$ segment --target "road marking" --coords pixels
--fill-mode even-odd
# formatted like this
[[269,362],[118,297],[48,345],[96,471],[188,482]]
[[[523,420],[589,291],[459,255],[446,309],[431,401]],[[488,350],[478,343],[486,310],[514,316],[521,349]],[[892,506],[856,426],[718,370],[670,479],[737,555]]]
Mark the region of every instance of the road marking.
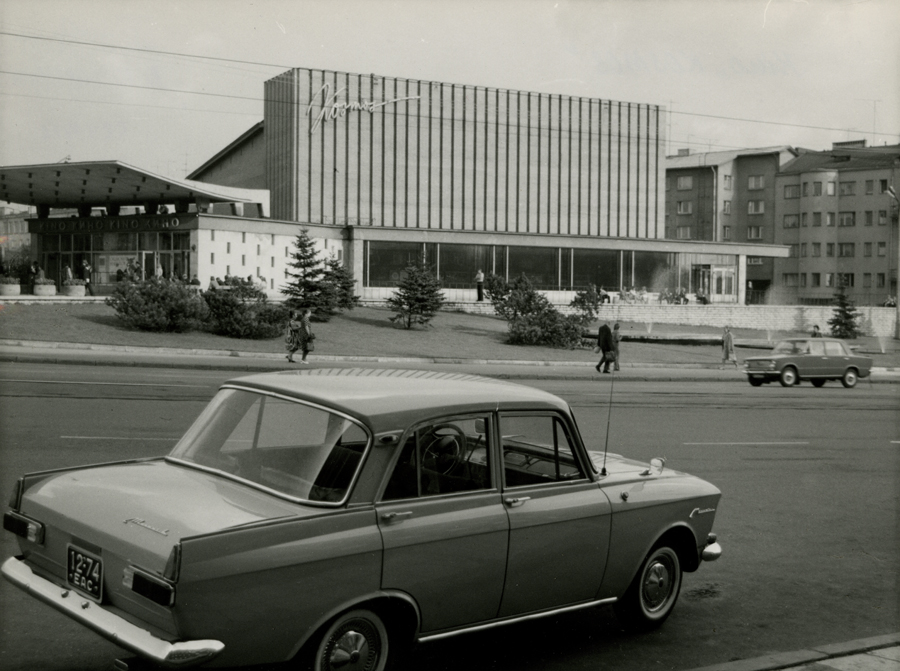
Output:
[[209,388],[209,385],[193,385],[164,383],[160,382],[156,383],[136,383],[114,382],[67,381],[49,380],[20,379],[7,379],[2,382],[29,383],[71,385],[106,386],[126,386],[145,387],[143,386],[157,387],[163,385],[167,387],[192,388]]
[[795,442],[722,442],[694,443],[690,442],[682,444],[689,446],[709,446],[713,445],[734,446],[744,446],[763,445],[767,446],[772,445],[806,445],[810,444],[809,441],[799,441]]
[[168,441],[170,442],[179,440],[181,438],[152,438],[142,437],[138,438],[132,437],[97,436],[68,436],[62,435],[60,439],[94,440],[128,440],[151,441]]

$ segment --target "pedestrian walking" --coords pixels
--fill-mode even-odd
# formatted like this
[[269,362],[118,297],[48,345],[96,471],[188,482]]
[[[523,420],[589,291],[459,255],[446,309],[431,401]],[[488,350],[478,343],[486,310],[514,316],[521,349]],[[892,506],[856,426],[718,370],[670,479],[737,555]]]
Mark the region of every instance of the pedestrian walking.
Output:
[[286,340],[286,346],[288,353],[286,357],[289,362],[297,363],[293,356],[296,351],[301,351],[301,364],[308,364],[307,357],[308,353],[314,349],[313,341],[315,337],[311,330],[310,318],[312,313],[308,307],[301,311],[291,311],[287,329]]
[[69,264],[64,264],[64,281],[73,280],[74,276],[73,272]]
[[92,286],[91,279],[92,268],[86,259],[82,259],[82,267],[81,271],[82,275],[82,279],[84,280],[86,289],[92,297],[96,294]]
[[730,331],[730,329],[727,325],[724,329],[722,340],[722,369],[729,361],[734,364],[735,368],[738,368],[738,363],[735,351],[733,334]]
[[484,298],[484,274],[480,268],[476,274],[475,278],[477,294],[477,302],[483,302]]
[[820,327],[818,325],[814,325],[812,331],[810,335],[811,337],[816,338],[822,337],[822,335],[820,331]]
[[614,371],[620,371],[620,355],[619,344],[622,337],[619,323],[615,323],[613,329],[612,335],[614,356],[615,356],[614,363]]
[[[600,326],[598,333],[598,344],[595,352],[599,351],[602,355],[600,360],[595,368],[598,372],[609,373],[609,365],[614,362],[615,357],[612,332],[607,321]],[[601,365],[603,366],[602,372]]]

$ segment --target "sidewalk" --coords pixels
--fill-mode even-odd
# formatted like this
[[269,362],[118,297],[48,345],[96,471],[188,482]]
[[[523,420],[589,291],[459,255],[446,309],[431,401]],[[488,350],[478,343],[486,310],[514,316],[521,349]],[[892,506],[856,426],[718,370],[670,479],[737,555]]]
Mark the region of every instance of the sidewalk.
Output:
[[701,668],[692,671],[835,671],[900,671],[900,633],[887,635],[834,644],[829,644],[786,653],[777,653],[753,659],[741,660]]

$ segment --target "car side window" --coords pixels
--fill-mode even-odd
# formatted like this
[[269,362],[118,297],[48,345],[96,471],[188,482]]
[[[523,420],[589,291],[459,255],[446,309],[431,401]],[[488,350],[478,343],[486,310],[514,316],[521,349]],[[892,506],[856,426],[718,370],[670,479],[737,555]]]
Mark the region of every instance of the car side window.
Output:
[[818,356],[825,356],[825,342],[820,340],[816,341],[810,341],[810,354]]
[[824,343],[825,347],[825,351],[828,356],[845,356],[846,354],[841,343],[832,341],[827,341]]
[[575,455],[564,423],[557,416],[546,414],[524,414],[520,415],[503,415],[500,420],[504,476],[505,486],[512,487],[577,480],[586,477]]
[[420,426],[409,434],[403,446],[398,460],[385,489],[383,500],[397,500],[470,491],[491,489],[490,457],[491,433],[491,415],[447,418]]

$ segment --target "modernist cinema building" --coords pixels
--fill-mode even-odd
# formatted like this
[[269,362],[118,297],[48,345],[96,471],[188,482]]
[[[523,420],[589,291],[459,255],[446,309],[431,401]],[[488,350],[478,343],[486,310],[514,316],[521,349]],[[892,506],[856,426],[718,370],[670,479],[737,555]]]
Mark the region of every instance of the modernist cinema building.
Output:
[[146,274],[197,276],[205,287],[212,276],[262,277],[273,296],[283,286],[297,233],[304,228],[326,254],[338,256],[353,270],[363,300],[378,301],[392,294],[406,265],[423,258],[437,272],[450,300],[472,301],[477,270],[512,278],[524,272],[555,301],[568,302],[572,292],[591,283],[614,290],[627,287],[705,289],[714,302],[742,303],[747,256],[787,257],[788,248],[757,244],[664,240],[665,154],[664,109],[653,105],[296,68],[265,82],[265,118],[184,179],[169,179],[117,161],[0,167],[0,200],[36,206],[37,218],[28,220],[34,254],[51,278],[60,278],[66,263],[77,269],[85,258],[93,265],[95,287],[110,290],[131,260]]

